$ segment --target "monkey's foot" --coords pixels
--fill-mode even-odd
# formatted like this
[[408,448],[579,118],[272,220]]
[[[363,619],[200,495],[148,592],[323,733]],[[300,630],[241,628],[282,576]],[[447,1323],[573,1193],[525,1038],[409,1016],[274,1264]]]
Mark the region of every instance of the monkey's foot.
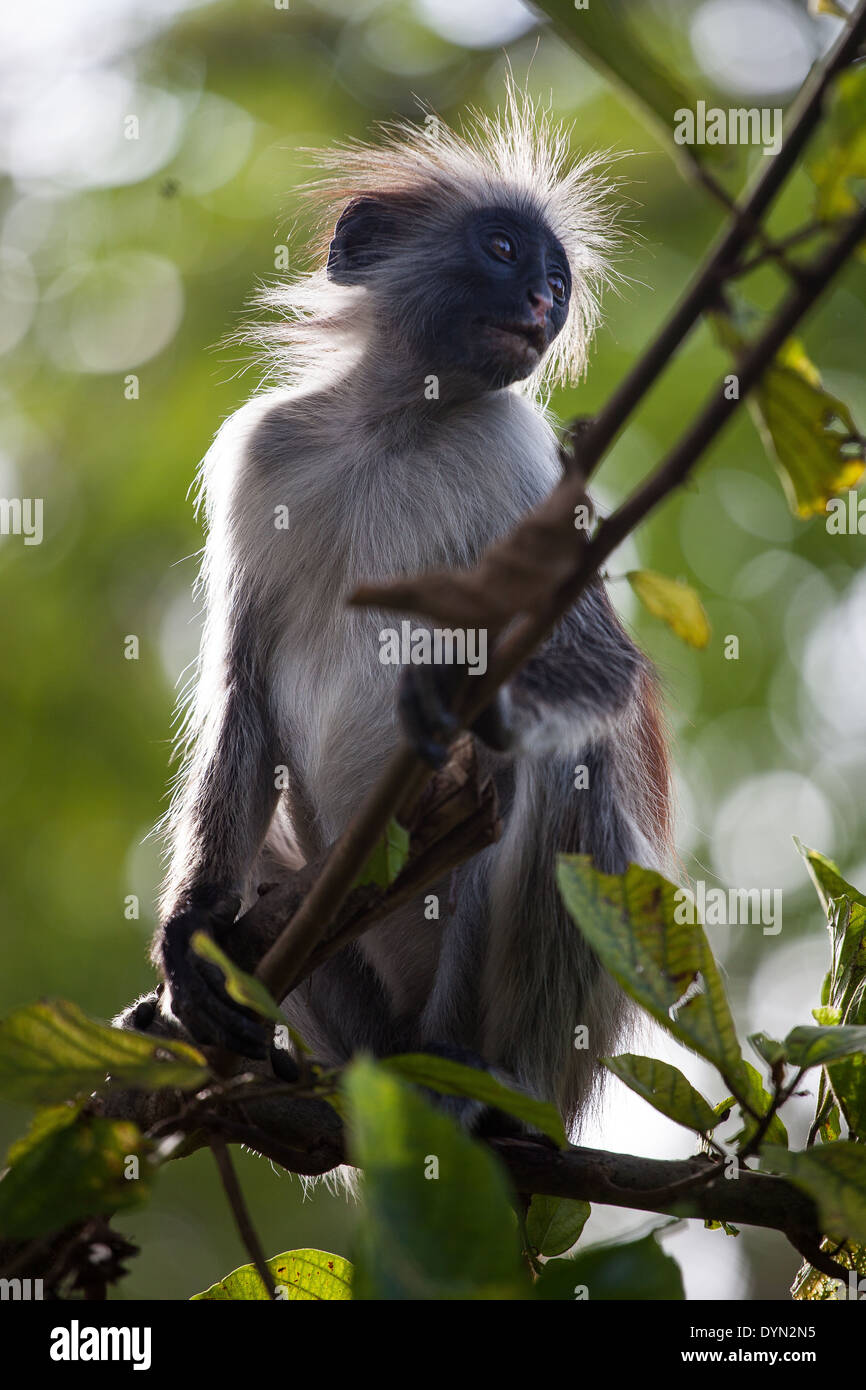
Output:
[[253,1059],[262,1059],[268,1054],[269,1039],[267,1025],[260,1016],[231,999],[224,988],[224,977],[218,967],[202,959],[190,947],[191,935],[200,930],[210,934],[234,920],[239,905],[238,898],[227,897],[207,907],[191,906],[178,913],[164,926],[163,963],[168,991],[167,1003],[171,1012],[183,1025],[195,1042],[228,1050]]

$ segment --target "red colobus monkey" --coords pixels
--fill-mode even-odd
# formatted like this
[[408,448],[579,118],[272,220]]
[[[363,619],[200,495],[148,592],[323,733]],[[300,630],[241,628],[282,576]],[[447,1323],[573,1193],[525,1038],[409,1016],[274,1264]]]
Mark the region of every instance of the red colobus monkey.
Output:
[[[231,954],[231,922],[278,863],[312,858],[341,833],[398,740],[401,726],[434,757],[441,731],[435,670],[403,676],[379,660],[382,615],[345,604],[357,583],[440,567],[470,565],[550,491],[560,473],[557,442],[543,404],[543,385],[582,373],[614,237],[607,186],[591,160],[569,161],[566,134],[528,99],[509,91],[506,111],[495,118],[474,117],[466,135],[439,128],[390,127],[378,145],[327,153],[331,238],[321,268],[268,296],[283,315],[274,340],[282,384],[248,401],[220,430],[200,472],[208,532],[202,576],[206,618],[185,761],[167,823],[171,860],[155,954],[167,981],[160,1005],[197,1039],[261,1057],[266,1049],[260,1024],[223,994],[217,973],[188,949],[192,930],[218,925]],[[495,747],[481,749],[498,789],[505,833],[440,887],[441,916],[428,921],[422,900],[401,909],[322,966],[284,1001],[284,1011],[321,1061],[337,1065],[361,1048],[377,1055],[428,1047],[492,1066],[534,1094],[555,1101],[571,1125],[591,1087],[597,1057],[612,1047],[625,1001],[563,909],[553,875],[558,851],[585,851],[607,873],[660,862],[666,843],[669,801],[666,756],[649,664],[621,627],[600,581],[587,590],[545,645],[507,685],[497,708]],[[575,764],[588,768],[588,787],[575,789]],[[588,1027],[589,1048],[574,1047],[578,1026]],[[146,1022],[152,1003],[126,1021]]]

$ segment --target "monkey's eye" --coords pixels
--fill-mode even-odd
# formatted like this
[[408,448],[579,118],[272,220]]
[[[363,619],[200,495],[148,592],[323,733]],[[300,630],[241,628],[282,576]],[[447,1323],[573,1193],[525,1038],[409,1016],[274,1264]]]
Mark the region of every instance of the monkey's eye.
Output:
[[513,241],[506,235],[502,233],[494,233],[490,238],[488,245],[493,255],[499,259],[507,262],[514,261],[516,257],[516,250]]
[[553,273],[548,278],[548,283],[556,302],[560,304],[565,302],[567,292],[567,288],[565,280],[563,276],[557,273]]

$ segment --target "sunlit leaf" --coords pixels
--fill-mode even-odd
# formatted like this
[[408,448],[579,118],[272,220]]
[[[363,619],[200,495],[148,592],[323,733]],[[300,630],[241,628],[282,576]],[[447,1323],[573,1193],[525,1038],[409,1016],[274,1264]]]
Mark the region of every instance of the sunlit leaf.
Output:
[[[300,1249],[285,1252],[268,1260],[267,1264],[274,1281],[277,1301],[350,1301],[353,1270],[351,1263],[337,1255],[313,1249]],[[269,1295],[254,1265],[248,1264],[237,1269],[206,1290],[193,1296],[191,1301],[268,1301]]]
[[[852,1296],[836,1278],[815,1269],[807,1262],[803,1262],[791,1290],[794,1299],[805,1301],[838,1301],[843,1293],[848,1297]],[[837,1240],[825,1238],[821,1243],[821,1250],[848,1271],[853,1271],[861,1279],[866,1277],[866,1247],[850,1242],[841,1245]],[[858,1298],[862,1297],[858,1289],[854,1296]]]
[[4,1099],[33,1104],[45,1104],[105,1088],[110,1082],[145,1089],[168,1087],[195,1089],[207,1079],[209,1072],[204,1058],[195,1048],[176,1040],[158,1039],[127,1030],[113,1028],[88,1017],[77,1005],[63,999],[30,1005],[15,1011],[0,1024],[0,1094]]
[[794,835],[795,846],[804,859],[825,912],[829,913],[833,900],[846,897],[866,908],[866,897],[844,879],[834,862],[819,852],[809,848]]
[[623,875],[605,875],[595,869],[589,856],[565,855],[558,859],[558,885],[571,916],[615,980],[676,1038],[716,1065],[739,1100],[751,1101],[754,1085],[741,1055],[734,1024],[720,974],[701,924],[689,920],[683,891],[654,871],[631,865]]
[[286,1026],[286,1019],[264,984],[253,976],[239,969],[206,932],[197,930],[192,936],[190,944],[193,951],[203,959],[218,967],[224,975],[226,993],[236,1002],[264,1018]]
[[629,571],[626,576],[632,588],[649,612],[662,620],[685,642],[697,648],[705,648],[710,636],[710,626],[706,613],[696,592],[688,585],[654,571],[646,570]]
[[706,1100],[677,1068],[660,1060],[633,1054],[623,1054],[612,1058],[601,1058],[603,1065],[656,1109],[681,1125],[701,1133],[707,1133],[720,1123],[720,1118]]

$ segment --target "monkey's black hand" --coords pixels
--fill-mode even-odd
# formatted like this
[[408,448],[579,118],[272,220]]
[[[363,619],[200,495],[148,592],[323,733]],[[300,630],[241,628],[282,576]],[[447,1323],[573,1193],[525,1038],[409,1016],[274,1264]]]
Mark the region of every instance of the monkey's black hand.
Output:
[[[452,710],[455,693],[460,683],[463,669],[458,666],[428,665],[408,667],[401,681],[398,702],[398,712],[405,735],[417,753],[435,768],[439,768],[447,761],[449,745],[459,730],[459,722]],[[508,695],[500,689],[492,701],[470,725],[470,730],[489,747],[498,752],[508,751],[512,743]]]
[[163,927],[162,963],[171,998],[171,1010],[197,1042],[205,1045],[218,1046],[251,1058],[261,1059],[267,1055],[268,1041],[264,1020],[229,998],[225,990],[222,972],[195,953],[190,946],[191,936],[199,929],[219,939],[234,920],[240,905],[238,897],[225,896],[208,905],[188,905],[177,912]]

